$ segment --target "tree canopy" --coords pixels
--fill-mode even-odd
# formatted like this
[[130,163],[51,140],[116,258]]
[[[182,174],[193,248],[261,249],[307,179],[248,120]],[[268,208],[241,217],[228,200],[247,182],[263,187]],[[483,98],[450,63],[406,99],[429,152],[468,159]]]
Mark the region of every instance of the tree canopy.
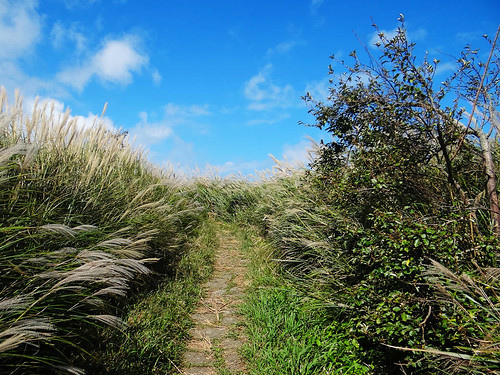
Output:
[[[344,168],[342,174],[346,175],[345,167],[357,169],[356,178],[348,182],[359,186],[359,195],[368,189],[374,204],[399,205],[403,207],[412,202],[427,203],[438,202],[443,205],[459,204],[465,207],[490,211],[495,230],[499,234],[498,199],[496,195],[496,175],[493,163],[497,132],[500,64],[496,40],[490,40],[491,52],[487,62],[482,62],[476,50],[467,47],[457,61],[456,70],[445,82],[435,82],[440,62],[434,58],[431,62],[426,55],[419,63],[414,52],[415,43],[409,41],[402,16],[395,36],[389,38],[377,29],[379,37],[376,56],[364,45],[368,62],[364,62],[356,51],[351,52],[352,64],[339,61],[346,72],[338,75],[330,64],[330,95],[326,102],[317,101],[308,93],[304,98],[317,122],[311,124],[332,134],[332,140],[323,146],[319,159],[312,165],[319,171],[324,182],[338,174],[338,166]],[[377,189],[380,194],[372,194]]]

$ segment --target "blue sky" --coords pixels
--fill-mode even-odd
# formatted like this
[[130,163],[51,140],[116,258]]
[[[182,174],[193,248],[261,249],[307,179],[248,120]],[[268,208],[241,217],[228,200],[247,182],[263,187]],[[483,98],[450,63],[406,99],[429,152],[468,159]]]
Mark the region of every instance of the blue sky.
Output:
[[309,136],[317,140],[328,137],[316,129],[298,125],[298,121],[313,122],[301,98],[308,90],[316,98],[324,98],[327,92],[329,56],[347,57],[353,49],[362,50],[359,41],[371,45],[375,34],[371,19],[387,34],[397,28],[399,13],[404,14],[410,38],[417,43],[419,53],[440,59],[443,78],[466,43],[483,48],[481,34],[493,36],[500,21],[500,0],[452,1],[444,0],[422,1],[246,0],[156,0],[0,0],[0,84],[7,89],[13,101],[13,91],[19,87],[28,107],[37,95],[46,100],[55,100],[57,110],[62,111],[67,107],[87,125],[107,102],[106,122],[111,126],[125,130],[149,151],[149,159],[160,167],[169,164],[186,168],[217,166],[226,173],[239,172],[246,174],[272,167],[274,163],[268,154],[293,162],[303,160]]

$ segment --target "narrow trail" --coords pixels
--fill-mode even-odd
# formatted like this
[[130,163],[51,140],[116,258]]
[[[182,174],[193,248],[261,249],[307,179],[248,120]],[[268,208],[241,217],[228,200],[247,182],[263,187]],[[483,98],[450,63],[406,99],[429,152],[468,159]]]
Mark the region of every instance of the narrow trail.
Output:
[[238,306],[241,301],[246,284],[244,276],[246,272],[245,261],[239,250],[241,244],[230,231],[222,230],[219,233],[220,246],[216,254],[213,277],[204,286],[204,292],[196,311],[191,315],[196,326],[190,331],[191,339],[188,343],[183,359],[184,367],[180,373],[187,375],[222,375],[237,374],[241,375],[246,373],[245,364],[238,351],[244,341],[243,330],[241,323],[242,318],[238,313]]

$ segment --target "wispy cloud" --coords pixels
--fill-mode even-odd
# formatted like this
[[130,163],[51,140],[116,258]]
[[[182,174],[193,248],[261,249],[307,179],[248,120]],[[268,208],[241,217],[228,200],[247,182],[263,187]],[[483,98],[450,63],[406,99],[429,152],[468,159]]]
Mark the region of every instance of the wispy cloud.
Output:
[[159,155],[155,157],[162,160],[161,165],[165,167],[171,168],[177,171],[181,171],[190,174],[191,170],[197,169],[197,156],[194,143],[185,141],[180,137],[176,135],[172,135],[172,139],[173,143],[171,148],[169,152],[161,157]]
[[16,59],[25,54],[30,52],[32,48],[40,38],[41,30],[41,18],[36,9],[38,3],[33,0],[20,0],[16,1],[10,0],[0,0],[0,58],[7,59]]
[[193,105],[185,106],[177,105],[173,103],[168,103],[165,107],[165,113],[169,118],[183,121],[189,118],[211,115],[208,104],[200,105]]
[[50,80],[45,80],[32,75],[26,74],[20,67],[17,61],[13,61],[2,59],[0,57],[0,85],[5,87],[10,97],[13,97],[15,89],[21,89],[21,94],[25,96],[36,96],[37,94],[50,93],[49,96],[63,97],[67,95],[67,93],[64,88]]
[[290,114],[286,113],[278,113],[277,115],[271,116],[268,115],[264,117],[251,119],[247,123],[247,125],[253,126],[254,125],[263,125],[261,124],[272,125],[278,123],[287,119],[291,117]]
[[267,54],[269,56],[275,54],[281,54],[286,53],[290,51],[294,48],[302,43],[301,41],[293,40],[289,40],[281,43],[273,47],[268,49]]
[[330,94],[330,78],[326,78],[324,79],[310,82],[306,85],[305,92],[310,94],[314,100],[319,101],[325,102]]
[[101,0],[55,0],[61,2],[67,9],[82,8],[87,8],[100,1]]
[[450,62],[446,62],[444,63],[440,63],[437,65],[435,74],[438,75],[446,73],[455,71],[457,68],[457,67],[456,63]]
[[213,166],[213,170],[220,173],[222,175],[240,174],[243,175],[256,175],[261,174],[263,170],[270,169],[273,164],[271,158],[261,161],[229,161],[221,165],[217,166]]
[[148,119],[148,115],[146,112],[142,112],[139,114],[140,120],[130,131],[131,136],[135,139],[135,143],[142,146],[147,147],[157,143],[160,143],[173,134],[172,127],[164,120],[157,122],[150,122]]
[[304,139],[299,142],[295,144],[285,144],[283,148],[283,152],[282,157],[284,161],[290,164],[295,165],[305,165],[309,164],[310,160],[310,156],[316,146],[312,139],[308,138],[309,139]]
[[291,106],[295,96],[293,87],[289,85],[282,86],[280,87],[272,82],[269,77],[272,69],[272,65],[268,64],[260,72],[245,83],[244,92],[245,97],[250,101],[248,108],[257,111],[262,111],[277,108],[285,108]]
[[13,95],[15,89],[21,88],[23,94],[33,95],[47,88],[53,86],[53,83],[36,77],[27,75],[21,67],[20,60],[35,53],[37,43],[41,40],[42,34],[42,18],[38,12],[37,7],[39,3],[35,0],[0,0],[0,85],[6,88],[10,95]]
[[151,75],[152,73],[152,78],[155,85],[158,86],[159,86],[162,80],[162,76],[161,75],[157,69],[153,69]]
[[397,27],[392,30],[381,30],[373,32],[373,33],[369,41],[369,47],[375,48],[377,44],[381,42],[381,35],[382,33],[383,37],[389,40],[394,38],[397,34]]
[[314,11],[318,8],[323,4],[324,0],[311,0],[310,7],[311,5],[311,10]]
[[93,76],[97,76],[104,82],[114,83],[126,85],[132,82],[132,75],[141,71],[142,68],[148,64],[149,60],[148,56],[139,52],[138,46],[140,42],[139,38],[133,35],[128,35],[120,39],[107,40],[99,50],[87,61],[83,64],[78,66],[69,68],[60,72],[57,76],[60,81],[77,89],[82,90]]
[[479,30],[473,30],[475,31],[470,31],[464,32],[464,31],[456,33],[455,38],[459,43],[464,44],[469,44],[473,42],[476,42],[481,39],[484,33]]
[[151,116],[146,112],[139,112],[140,121],[135,126],[130,129],[130,136],[135,139],[136,144],[149,148],[153,145],[158,144],[169,138],[176,140],[181,139],[174,133],[174,128],[178,126],[189,127],[198,127],[198,132],[206,132],[206,128],[199,124],[197,120],[195,124],[193,119],[211,115],[207,105],[196,105],[184,106],[170,103],[164,106],[162,116],[158,119],[150,120]]
[[325,21],[325,18],[318,9],[321,7],[325,0],[312,0],[310,1],[310,5],[309,7],[311,15],[313,15],[315,19],[314,22],[315,26],[319,26],[323,25]]
[[59,49],[63,47],[66,42],[70,42],[74,44],[74,51],[78,54],[82,53],[83,51],[87,50],[88,40],[84,33],[78,30],[78,26],[74,24],[68,27],[64,26],[61,21],[56,21],[53,26],[50,34],[50,38],[52,45],[55,49]]

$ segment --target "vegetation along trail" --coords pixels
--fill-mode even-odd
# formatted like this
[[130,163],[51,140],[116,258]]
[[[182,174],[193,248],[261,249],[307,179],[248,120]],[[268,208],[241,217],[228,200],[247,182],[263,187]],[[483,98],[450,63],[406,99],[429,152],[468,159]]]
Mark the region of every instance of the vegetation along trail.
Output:
[[[380,31],[380,44],[362,62],[353,51],[353,63],[343,63],[350,75],[338,75],[331,65],[330,96],[327,103],[305,96],[316,125],[332,135],[330,143],[319,145],[308,169],[290,169],[279,163],[274,172],[256,179],[193,176],[188,179],[150,165],[145,155],[128,144],[126,134],[113,134],[101,122],[90,128],[81,128],[68,112],[60,119],[48,105],[35,105],[32,113],[25,113],[19,96],[9,105],[5,89],[0,88],[0,375],[130,375],[201,374],[299,375],[330,374],[355,375],[500,374],[500,210],[498,200],[500,155],[500,26],[494,40],[487,39],[486,64],[476,50],[465,48],[454,75],[438,86],[434,79],[438,62],[418,61],[402,24],[391,38]],[[458,108],[459,103],[474,103],[468,108]]]

